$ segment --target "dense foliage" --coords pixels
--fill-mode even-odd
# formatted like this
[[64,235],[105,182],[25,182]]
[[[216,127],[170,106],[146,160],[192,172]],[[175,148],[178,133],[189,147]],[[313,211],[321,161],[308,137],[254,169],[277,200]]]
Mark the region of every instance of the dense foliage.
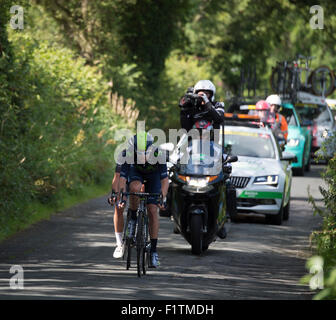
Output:
[[[1,74],[1,88],[0,167],[0,179],[1,183],[0,194],[0,236],[9,232],[7,228],[12,225],[13,219],[19,225],[29,218],[30,212],[26,209],[32,201],[52,205],[56,205],[61,202],[60,192],[65,190],[69,193],[78,193],[85,185],[106,183],[112,179],[113,152],[116,144],[113,139],[115,130],[125,126],[125,121],[117,114],[115,103],[120,103],[120,99],[109,101],[110,87],[101,74],[99,65],[89,67],[84,59],[76,55],[72,50],[46,40],[38,39],[32,31],[16,31],[9,29],[9,38],[6,32],[2,34],[2,45],[3,51],[0,62]],[[134,126],[134,118],[132,123],[127,125]]]

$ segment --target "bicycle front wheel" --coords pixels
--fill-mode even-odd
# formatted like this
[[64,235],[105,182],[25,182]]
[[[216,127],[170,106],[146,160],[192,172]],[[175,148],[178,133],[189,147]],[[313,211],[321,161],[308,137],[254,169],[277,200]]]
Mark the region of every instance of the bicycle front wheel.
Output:
[[145,227],[144,214],[141,210],[138,214],[138,220],[136,237],[136,241],[137,261],[137,269],[138,277],[142,277],[141,276],[145,267],[144,262],[145,264]]
[[335,82],[334,75],[332,71],[329,67],[325,66],[320,66],[313,71],[310,78],[312,90],[315,95],[329,96],[334,90],[335,88]]

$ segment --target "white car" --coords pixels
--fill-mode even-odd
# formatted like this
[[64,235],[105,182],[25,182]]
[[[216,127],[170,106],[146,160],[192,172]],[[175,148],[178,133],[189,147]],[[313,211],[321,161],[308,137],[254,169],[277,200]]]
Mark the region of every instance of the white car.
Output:
[[[292,176],[292,171],[290,163],[295,160],[296,156],[292,153],[281,151],[271,130],[267,128],[262,128],[234,125],[236,126],[225,125],[225,148],[230,154],[238,156],[238,162],[232,163],[232,168],[231,181],[236,188],[237,204],[237,213],[253,213],[264,214],[270,223],[280,225],[283,220],[289,219],[290,195]],[[236,216],[231,216],[231,220],[235,221]]]

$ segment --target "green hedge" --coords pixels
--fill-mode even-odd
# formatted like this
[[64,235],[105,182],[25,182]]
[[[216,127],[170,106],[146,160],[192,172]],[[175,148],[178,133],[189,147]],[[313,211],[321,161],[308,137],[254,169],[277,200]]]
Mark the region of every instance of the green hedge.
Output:
[[62,194],[65,190],[70,195],[79,193],[85,186],[93,184],[103,184],[111,180],[113,175],[112,168],[114,160],[113,154],[115,146],[113,139],[114,131],[125,126],[108,101],[108,85],[99,71],[99,66],[94,67],[86,65],[84,60],[78,57],[70,50],[42,41],[36,42],[27,32],[12,32],[10,36],[11,49],[14,54],[11,62],[5,54],[0,59],[0,69],[4,71],[0,76],[1,85],[0,90],[1,119],[0,126],[0,178],[1,182],[0,195],[0,234],[7,234],[9,225],[15,223],[23,225],[31,213],[26,211],[32,201],[56,207],[62,203]]

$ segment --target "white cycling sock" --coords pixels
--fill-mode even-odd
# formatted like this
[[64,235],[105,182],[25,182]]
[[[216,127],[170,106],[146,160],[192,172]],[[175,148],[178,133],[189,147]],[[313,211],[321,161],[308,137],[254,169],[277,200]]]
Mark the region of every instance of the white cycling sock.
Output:
[[116,241],[117,246],[121,246],[122,244],[122,239],[123,233],[117,232],[116,233],[115,231]]

